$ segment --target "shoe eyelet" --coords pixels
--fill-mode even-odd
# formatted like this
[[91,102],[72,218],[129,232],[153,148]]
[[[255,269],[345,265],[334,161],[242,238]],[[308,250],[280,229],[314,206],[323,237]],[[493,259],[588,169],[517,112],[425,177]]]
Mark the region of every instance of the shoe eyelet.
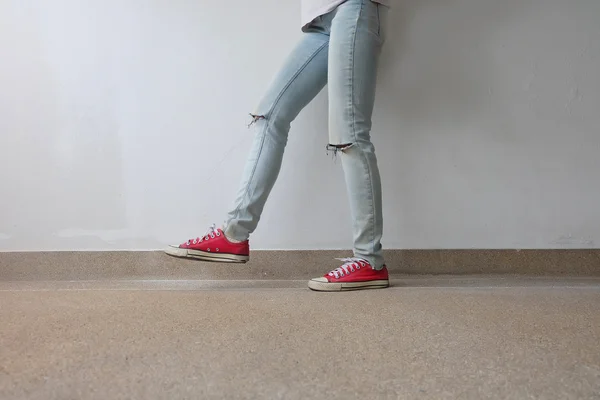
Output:
[[207,250],[209,253],[211,251],[209,247]]
[[216,236],[221,236],[221,234],[222,233],[218,232],[217,231]]
[[219,252],[220,251],[218,247],[216,250],[216,252]]

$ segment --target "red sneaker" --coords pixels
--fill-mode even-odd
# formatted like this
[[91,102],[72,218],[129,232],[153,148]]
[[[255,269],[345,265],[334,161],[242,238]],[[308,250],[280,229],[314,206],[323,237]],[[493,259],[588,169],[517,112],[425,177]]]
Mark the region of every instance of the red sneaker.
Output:
[[387,268],[384,266],[382,270],[374,270],[370,264],[366,260],[355,258],[350,258],[346,259],[339,259],[345,263],[340,267],[330,272],[323,277],[311,279],[308,283],[309,288],[316,291],[341,291],[365,289],[385,288],[389,286],[389,277]]
[[240,243],[234,243],[227,239],[222,229],[215,229],[214,224],[205,236],[190,240],[178,246],[174,245],[170,246],[165,249],[165,253],[172,256],[186,258],[191,258],[206,261],[221,262],[244,263],[249,261],[249,241],[245,241]]

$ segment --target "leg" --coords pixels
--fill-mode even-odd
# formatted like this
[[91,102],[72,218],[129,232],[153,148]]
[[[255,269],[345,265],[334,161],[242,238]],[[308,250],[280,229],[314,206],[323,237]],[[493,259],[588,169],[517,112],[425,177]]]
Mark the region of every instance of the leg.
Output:
[[339,154],[342,161],[349,197],[351,213],[353,219],[354,251],[356,257],[368,260],[374,269],[382,269],[384,265],[381,241],[383,229],[381,183],[374,147],[370,139],[371,120],[374,104],[378,61],[383,42],[381,20],[388,8],[367,0],[349,0],[338,7],[332,22],[329,53],[329,60],[330,142],[329,148]]
[[302,40],[289,57],[258,107],[253,123],[255,137],[243,175],[242,183],[235,202],[235,207],[229,214],[225,229],[226,236],[239,241],[247,240],[249,236],[256,228],[265,204],[279,173],[291,123],[305,106],[320,92],[327,82],[327,70],[329,34],[316,25],[312,30],[305,34]]

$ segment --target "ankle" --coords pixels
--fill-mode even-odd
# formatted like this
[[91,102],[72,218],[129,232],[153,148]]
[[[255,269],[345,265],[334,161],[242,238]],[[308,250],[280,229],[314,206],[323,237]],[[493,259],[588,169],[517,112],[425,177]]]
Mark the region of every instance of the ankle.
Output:
[[244,239],[243,234],[241,240],[239,233],[237,235],[236,229],[232,229],[232,226],[228,224],[224,224],[223,228],[222,229],[224,235],[226,239],[232,243],[237,244],[242,243],[247,241],[248,239],[246,236]]
[[241,243],[245,242],[247,240],[238,240],[229,236],[226,233],[225,235],[226,239],[232,243],[238,244]]

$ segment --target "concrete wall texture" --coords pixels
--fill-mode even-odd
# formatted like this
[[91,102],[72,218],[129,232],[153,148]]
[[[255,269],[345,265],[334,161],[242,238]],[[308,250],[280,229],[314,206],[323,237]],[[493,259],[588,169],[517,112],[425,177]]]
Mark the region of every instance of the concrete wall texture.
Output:
[[[202,234],[211,222],[221,223],[233,200],[252,135],[245,127],[267,84],[301,34],[299,28],[299,1],[109,0],[0,0],[0,251],[32,250],[153,249]],[[384,245],[389,248],[594,248],[600,247],[600,4],[599,0],[397,0],[390,15],[389,33],[381,68],[373,136],[382,168],[386,227]],[[327,139],[327,95],[325,90],[294,122],[283,169],[253,242],[255,249],[311,249],[350,248],[351,232],[341,166],[325,154]]]

